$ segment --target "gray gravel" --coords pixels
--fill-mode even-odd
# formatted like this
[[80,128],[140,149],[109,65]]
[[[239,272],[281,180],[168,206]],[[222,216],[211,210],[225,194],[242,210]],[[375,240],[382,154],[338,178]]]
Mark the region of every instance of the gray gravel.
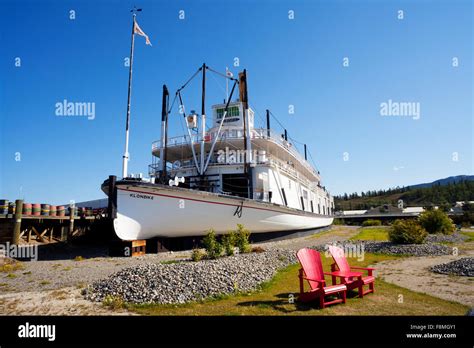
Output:
[[[359,247],[364,246],[364,252],[373,253],[382,253],[392,255],[428,256],[445,255],[452,253],[452,248],[445,245],[433,243],[415,244],[409,244],[403,245],[385,241],[381,242],[373,241],[361,241],[359,240],[350,242],[346,241],[337,245],[341,247],[346,246],[346,247],[357,246]],[[313,248],[319,251],[326,251],[326,245],[320,245]]]
[[442,264],[431,267],[432,271],[437,273],[462,276],[474,277],[474,258],[468,258],[464,258],[451,262]]
[[294,252],[285,250],[273,250],[261,253],[253,253],[196,262],[187,261],[170,264],[145,264],[124,269],[112,275],[106,279],[94,282],[83,291],[84,298],[94,301],[101,302],[108,295],[121,297],[125,302],[140,303],[179,304],[194,301],[225,294],[255,290],[260,284],[271,279],[279,269],[283,268],[296,261]]
[[459,233],[455,233],[451,235],[437,234],[429,234],[425,240],[425,242],[438,243],[460,243],[467,239],[468,237]]

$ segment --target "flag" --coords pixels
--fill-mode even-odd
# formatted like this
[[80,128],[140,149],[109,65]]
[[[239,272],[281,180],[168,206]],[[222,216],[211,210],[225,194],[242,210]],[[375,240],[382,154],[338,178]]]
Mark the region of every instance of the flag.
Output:
[[233,77],[233,73],[226,67],[226,75],[229,77]]
[[146,41],[146,44],[152,46],[152,45],[149,39],[148,35],[145,34],[142,29],[141,29],[136,21],[134,21],[134,33],[139,35],[145,37]]

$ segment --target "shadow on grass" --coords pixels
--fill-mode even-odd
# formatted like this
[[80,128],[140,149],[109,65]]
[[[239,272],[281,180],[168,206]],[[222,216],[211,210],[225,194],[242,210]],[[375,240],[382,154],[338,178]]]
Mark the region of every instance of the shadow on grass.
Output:
[[[317,299],[313,301],[305,303],[297,300],[298,296],[292,293],[282,293],[274,296],[275,300],[258,300],[243,302],[238,303],[237,306],[250,307],[267,308],[287,314],[290,313],[310,311],[310,310],[319,309],[319,302]],[[347,292],[347,298],[354,298],[358,297],[358,293],[354,291]],[[290,297],[291,299],[293,295],[294,302],[290,303]]]

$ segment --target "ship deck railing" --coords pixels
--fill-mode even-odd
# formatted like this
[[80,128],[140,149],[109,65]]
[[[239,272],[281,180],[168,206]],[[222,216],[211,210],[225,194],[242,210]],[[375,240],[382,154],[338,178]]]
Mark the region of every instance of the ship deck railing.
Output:
[[[290,165],[271,155],[265,155],[265,158],[259,157],[252,163],[256,165],[267,165],[276,168],[301,184],[303,184],[309,189],[313,191],[317,189],[325,190],[324,188],[316,183],[311,181],[304,177]],[[187,170],[195,168],[195,166],[192,159],[186,159],[181,161],[179,165],[173,164],[167,170],[173,175],[180,171]],[[209,163],[210,166],[218,166],[241,165],[245,163],[239,161],[233,162],[219,162],[217,159],[218,155],[214,153]],[[149,165],[149,176],[156,176],[161,169],[160,159],[156,159],[157,162]]]
[[[312,166],[296,148],[291,142],[285,140],[282,135],[265,128],[254,128],[251,132],[252,139],[266,139],[274,142],[287,150],[309,170],[319,176],[319,171]],[[220,141],[233,140],[244,140],[244,132],[240,129],[230,129],[221,132]],[[182,136],[169,137],[167,143],[167,147],[182,146],[186,144],[190,144],[190,137],[187,135],[180,135]],[[217,131],[213,131],[205,134],[205,142],[212,142],[217,135]],[[152,152],[159,150],[161,147],[161,140],[158,140],[152,143]],[[192,138],[196,144],[202,141],[202,135],[197,135]]]

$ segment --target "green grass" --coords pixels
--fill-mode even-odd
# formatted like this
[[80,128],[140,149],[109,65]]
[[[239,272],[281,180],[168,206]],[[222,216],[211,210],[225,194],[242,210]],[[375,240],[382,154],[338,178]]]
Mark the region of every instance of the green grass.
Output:
[[327,235],[336,236],[348,237],[349,236],[356,231],[352,229],[349,229],[344,226],[333,225],[330,229],[325,231],[313,234],[308,237],[310,239],[317,239]]
[[[281,271],[270,281],[263,284],[259,290],[251,293],[219,296],[213,299],[180,305],[168,305],[146,304],[142,305],[124,304],[125,308],[133,312],[144,315],[199,315],[203,316],[224,315],[364,315],[465,315],[469,307],[453,302],[440,299],[424,294],[415,292],[377,279],[375,286],[376,293],[368,295],[362,299],[355,297],[356,293],[351,291],[346,304],[341,304],[318,310],[316,303],[303,304],[297,301],[299,288],[298,275],[299,265],[292,265]],[[383,255],[366,254],[364,260],[359,262],[355,258],[349,261],[355,266],[366,266],[375,264],[380,261],[396,259],[399,257]],[[332,261],[322,253],[324,269],[328,270]],[[403,298],[403,303],[398,302],[401,294]],[[330,278],[325,280],[330,284]]]
[[460,233],[470,238],[468,239],[466,239],[465,242],[470,242],[474,241],[474,231],[461,231]]
[[168,265],[169,264],[175,264],[181,262],[178,260],[169,260],[165,261],[161,261],[160,264]]
[[362,240],[383,241],[388,241],[388,228],[380,227],[366,227],[360,229],[358,234],[350,239],[351,240]]
[[0,272],[5,273],[10,273],[15,271],[24,269],[24,267],[22,263],[18,261],[13,259],[5,258],[1,265],[0,266]]

